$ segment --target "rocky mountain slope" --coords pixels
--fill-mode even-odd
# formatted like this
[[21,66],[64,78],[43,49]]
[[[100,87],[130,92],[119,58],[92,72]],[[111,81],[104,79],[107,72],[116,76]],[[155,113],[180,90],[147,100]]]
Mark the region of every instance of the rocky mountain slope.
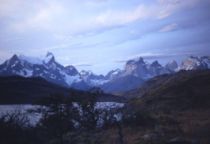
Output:
[[80,89],[88,89],[89,87],[82,79],[79,73],[74,66],[67,66],[65,67],[58,63],[55,59],[54,55],[51,53],[47,53],[46,57],[42,60],[36,59],[37,60],[31,59],[29,59],[23,56],[19,56],[15,55],[11,58],[3,63],[0,67],[0,74],[1,76],[5,76],[18,75],[26,77],[41,77],[47,80],[47,81],[55,83],[63,86],[75,88]]
[[192,56],[183,61],[180,67],[181,70],[195,70],[206,69],[210,69],[210,57],[206,56],[200,57],[196,57]]

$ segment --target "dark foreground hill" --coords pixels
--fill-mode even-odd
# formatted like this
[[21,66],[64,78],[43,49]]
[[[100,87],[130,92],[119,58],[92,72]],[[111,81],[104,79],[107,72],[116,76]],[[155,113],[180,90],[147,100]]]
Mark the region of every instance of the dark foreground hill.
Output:
[[135,97],[130,100],[127,110],[128,113],[132,112],[136,114],[137,120],[132,123],[140,124],[141,130],[127,134],[127,137],[136,138],[132,143],[138,142],[150,143],[185,144],[206,144],[210,143],[210,102],[210,70],[205,70],[203,71],[181,71],[175,74],[169,75],[164,75],[156,77],[147,82],[144,86],[138,89],[131,91],[125,94],[131,97]]
[[132,97],[137,97],[137,100],[134,101],[134,103],[142,102],[145,107],[145,108],[153,110],[183,110],[187,109],[206,108],[210,108],[210,70],[206,70],[202,71],[182,71],[175,74],[169,75],[164,75],[156,77],[147,82],[145,85],[138,89],[129,92],[127,95]]
[[[3,104],[9,104],[30,103],[35,103],[39,102],[42,98],[47,97],[53,94],[59,94],[67,96],[75,96],[82,99],[87,98],[92,95],[90,92],[82,91],[73,89],[69,89],[49,82],[43,79],[38,77],[36,78],[26,78],[18,76],[11,76],[9,77],[0,77],[0,103]],[[115,96],[102,93],[101,93],[97,95],[98,97],[97,101],[114,101],[119,102],[123,100],[124,99]]]

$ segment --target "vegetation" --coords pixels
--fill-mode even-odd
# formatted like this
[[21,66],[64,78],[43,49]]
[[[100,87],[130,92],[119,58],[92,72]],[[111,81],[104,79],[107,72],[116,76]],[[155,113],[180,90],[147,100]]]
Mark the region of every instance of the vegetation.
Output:
[[131,92],[135,94],[135,98],[129,100],[126,106],[121,109],[105,110],[95,109],[98,94],[102,92],[99,90],[93,90],[89,93],[80,93],[80,97],[72,90],[71,97],[67,97],[61,94],[55,94],[45,98],[41,103],[45,106],[35,112],[41,113],[43,117],[40,120],[35,126],[30,125],[26,116],[18,112],[3,115],[0,119],[0,144],[7,144],[79,144],[152,144],[208,144],[210,141],[209,135],[210,131],[210,92],[210,71],[197,71],[193,72],[180,72],[176,74],[157,77],[151,80],[141,88]]
[[[42,116],[39,122],[35,125],[30,125],[27,115],[24,115],[20,112],[15,112],[2,115],[0,119],[0,144],[32,144],[36,143],[43,144],[64,144],[91,143],[102,143],[100,135],[104,128],[112,126],[117,125],[116,121],[114,117],[114,113],[108,111],[97,109],[95,108],[98,92],[99,91],[95,91],[90,93],[84,93],[85,99],[79,99],[75,94],[75,97],[67,97],[63,95],[59,94],[55,94],[44,98],[41,102],[43,106],[38,108],[35,110],[31,110],[30,113],[40,113]],[[118,133],[122,136],[121,130]],[[106,122],[106,126],[102,124]],[[123,140],[118,138],[121,142]]]

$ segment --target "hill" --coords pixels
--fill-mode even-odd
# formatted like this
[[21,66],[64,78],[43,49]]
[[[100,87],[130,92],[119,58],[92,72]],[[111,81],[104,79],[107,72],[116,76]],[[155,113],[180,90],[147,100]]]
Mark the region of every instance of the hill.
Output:
[[203,108],[201,107],[207,108],[205,107],[210,108],[210,71],[208,70],[201,70],[199,71],[181,71],[177,73],[168,75],[164,75],[156,77],[150,80],[146,83],[140,88],[135,90],[129,91],[129,92],[125,94],[132,97],[137,97],[137,101],[136,99],[134,103],[137,103],[141,101],[147,109],[151,109],[155,110],[166,109],[166,108],[172,110],[179,109],[181,110],[191,108]]
[[[37,103],[39,100],[52,94],[61,94],[67,96],[75,96],[78,98],[87,98],[93,94],[90,92],[72,89],[60,86],[53,83],[51,83],[40,77],[26,78],[19,76],[10,76],[8,77],[0,77],[0,103],[3,104],[17,104],[22,103],[20,104],[27,103]],[[120,101],[124,99],[119,97],[107,94],[101,93],[99,93],[97,99],[98,97],[97,101]]]
[[[126,110],[129,115],[132,113],[135,115],[135,121],[133,121],[136,125],[140,124],[140,128],[144,130],[134,132],[132,129],[132,133],[127,133],[126,136],[132,138],[136,138],[139,139],[131,142],[134,143],[138,141],[148,143],[157,143],[178,144],[182,143],[186,144],[199,143],[206,144],[210,142],[209,134],[210,132],[210,117],[209,119],[210,111],[210,70],[201,70],[197,71],[181,71],[177,73],[168,75],[164,75],[156,77],[150,80],[146,83],[140,88],[127,92],[126,95],[132,97],[129,102]],[[124,128],[128,130],[131,128]]]

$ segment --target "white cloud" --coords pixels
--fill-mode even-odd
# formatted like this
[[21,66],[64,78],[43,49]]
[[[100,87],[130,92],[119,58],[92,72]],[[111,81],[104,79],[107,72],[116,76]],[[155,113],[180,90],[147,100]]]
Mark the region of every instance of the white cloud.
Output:
[[19,8],[23,5],[24,1],[22,0],[0,0],[0,17],[6,17],[10,16],[9,17],[13,15],[14,13],[15,15],[16,10],[17,12]]
[[130,10],[125,11],[109,10],[103,13],[99,14],[96,18],[96,24],[99,24],[103,26],[107,26],[122,25],[133,22],[137,20],[147,18],[153,15],[152,9],[147,7],[144,5],[140,5],[135,8]]
[[[67,39],[64,37],[59,37],[63,35],[72,36],[77,35],[83,33],[92,33],[112,28],[114,27],[123,26],[136,21],[148,19],[163,19],[168,17],[177,11],[183,8],[195,5],[199,0],[187,0],[183,1],[179,0],[157,0],[157,2],[146,4],[141,3],[135,6],[129,6],[125,9],[117,7],[114,5],[110,5],[110,1],[106,0],[91,0],[87,1],[83,0],[77,1],[73,0],[69,1],[59,1],[55,0],[51,1],[47,0],[45,2],[39,1],[37,5],[32,12],[30,11],[24,15],[20,19],[16,19],[10,24],[12,28],[19,32],[23,32],[41,30],[45,30],[55,36],[59,39]],[[93,7],[89,8],[86,3],[92,3],[97,4]],[[31,5],[28,1],[21,5]],[[9,8],[5,6],[4,5],[5,9],[9,9]],[[13,0],[16,1],[24,1],[22,0]],[[12,0],[7,0],[11,3]]]
[[71,64],[77,67],[89,67],[94,65],[90,63],[74,63],[76,64]]
[[174,30],[179,26],[175,23],[171,24],[165,26],[158,31],[160,32],[169,32]]
[[0,64],[1,64],[7,59],[12,56],[13,53],[10,52],[6,50],[2,49],[1,48],[0,55]]
[[54,17],[55,17],[61,13],[62,11],[62,6],[55,2],[50,2],[52,3],[47,3],[47,5],[45,6],[38,7],[38,10],[32,16],[25,18],[27,19],[21,20],[13,24],[12,23],[12,27],[16,30],[20,32],[23,32],[29,29],[46,29],[50,30],[52,27],[54,21]]
[[191,7],[195,5],[200,1],[205,1],[203,0],[158,0],[160,10],[159,8],[159,11],[157,17],[159,19],[163,19],[168,17],[179,10],[185,8]]
[[145,53],[141,53],[133,55],[128,56],[128,57],[116,60],[115,61],[115,62],[120,63],[124,63],[128,61],[128,60],[137,59],[141,57],[144,58],[148,58],[161,57],[166,55],[159,53],[155,53],[147,52]]
[[[43,6],[39,6],[32,14],[26,16],[22,19],[20,19],[11,24],[11,27],[15,30],[19,32],[24,32],[30,30],[46,30],[50,32],[54,35],[67,35],[76,34],[84,32],[99,31],[97,30],[118,26],[125,25],[141,19],[147,18],[151,17],[154,13],[153,7],[149,7],[141,4],[135,7],[131,8],[127,10],[119,10],[114,8],[114,7],[109,10],[104,9],[99,12],[100,13],[94,12],[90,10],[85,9],[87,5],[77,5],[79,4],[73,5],[66,6],[65,3],[57,2],[49,2]],[[88,2],[100,2],[102,1],[92,0]],[[107,1],[103,1],[104,4]],[[56,38],[61,38],[60,36]]]

